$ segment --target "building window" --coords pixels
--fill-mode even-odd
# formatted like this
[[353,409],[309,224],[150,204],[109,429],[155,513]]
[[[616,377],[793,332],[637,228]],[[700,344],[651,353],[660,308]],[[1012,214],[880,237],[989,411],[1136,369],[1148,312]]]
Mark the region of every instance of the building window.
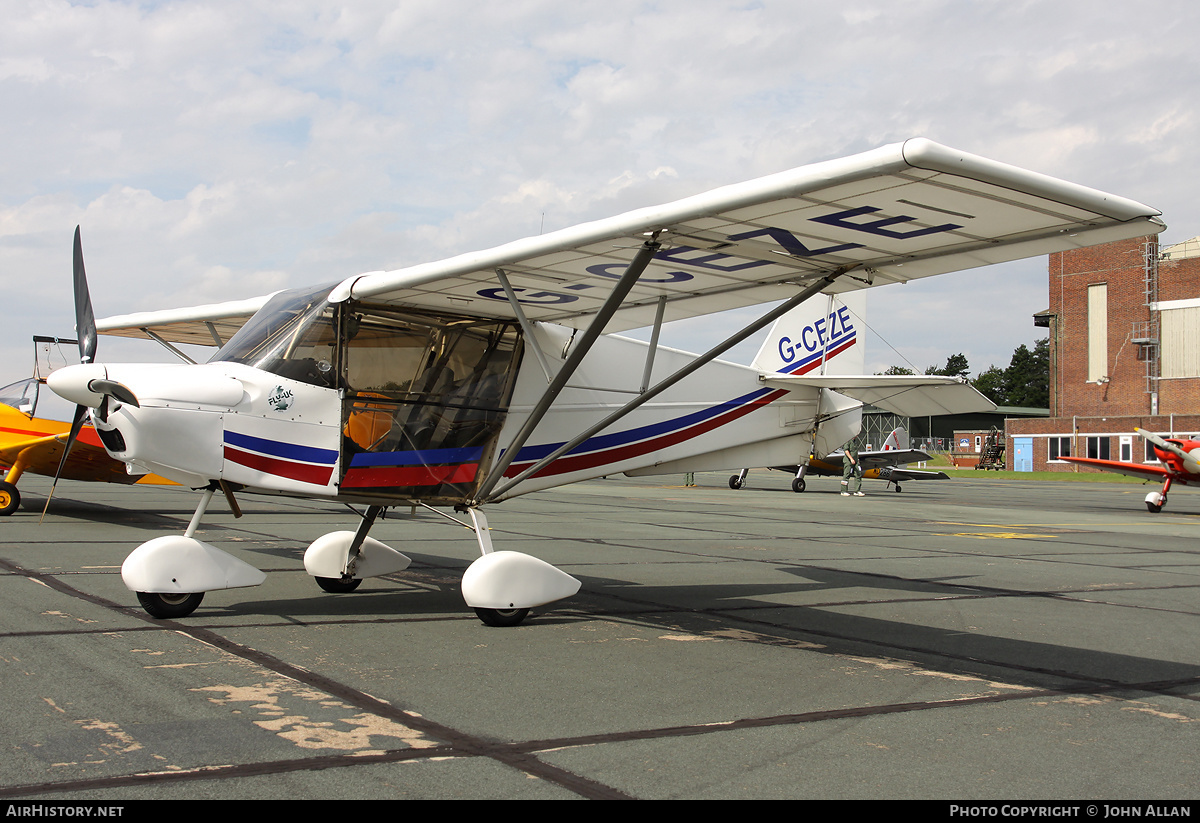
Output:
[[1071,457],[1071,437],[1051,437],[1049,440],[1049,452],[1048,459],[1051,461],[1056,461],[1063,457]]
[[1088,372],[1087,383],[1097,383],[1108,376],[1107,348],[1108,344],[1107,333],[1107,284],[1089,285],[1087,294],[1088,304],[1087,322],[1088,342]]
[[1099,459],[1106,460],[1110,459],[1110,438],[1106,437],[1086,437],[1087,457],[1093,459]]
[[1200,376],[1200,306],[1162,311],[1162,351],[1161,378],[1188,378]]
[[1149,440],[1144,441],[1145,449],[1145,453],[1144,462],[1159,462],[1159,459],[1153,445]]

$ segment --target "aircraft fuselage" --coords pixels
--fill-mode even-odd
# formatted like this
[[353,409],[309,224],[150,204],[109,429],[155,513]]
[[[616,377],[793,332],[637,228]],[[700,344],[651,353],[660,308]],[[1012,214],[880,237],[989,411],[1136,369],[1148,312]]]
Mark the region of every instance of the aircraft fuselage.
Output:
[[[97,378],[125,385],[140,401],[137,407],[111,399],[96,427],[113,458],[197,488],[220,480],[245,490],[390,505],[417,500],[435,505],[459,505],[473,500],[480,484],[546,389],[547,373],[560,367],[572,343],[573,329],[538,323],[532,342],[510,321],[442,315],[355,303],[330,304],[318,293],[285,293],[267,305],[205,365],[84,365],[60,370],[52,377],[52,388],[75,402],[98,408],[104,398],[88,388]],[[502,494],[506,497],[618,472],[676,471],[683,460],[691,471],[735,467],[751,457],[759,464],[795,463],[810,453],[818,396],[763,387],[756,369],[716,360]],[[640,341],[611,336],[599,340],[503,474],[512,478],[638,394],[649,347]],[[660,347],[654,352],[654,374],[669,373],[693,356]],[[536,344],[542,359],[527,351]]]

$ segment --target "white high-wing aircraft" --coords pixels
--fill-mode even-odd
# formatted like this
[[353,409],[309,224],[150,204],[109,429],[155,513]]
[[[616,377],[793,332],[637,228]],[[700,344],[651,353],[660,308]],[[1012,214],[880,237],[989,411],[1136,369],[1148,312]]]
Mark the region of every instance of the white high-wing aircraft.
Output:
[[[494,550],[483,508],[520,494],[619,472],[662,473],[801,463],[820,436],[837,445],[850,438],[835,422],[814,432],[826,391],[841,387],[837,377],[806,378],[809,361],[780,376],[715,358],[807,299],[1162,231],[1159,212],[1139,203],[915,139],[840,160],[824,162],[479,252],[238,302],[94,320],[76,232],[75,295],[82,364],[55,371],[51,389],[78,405],[74,431],[89,414],[108,452],[136,472],[151,472],[204,491],[186,534],[156,538],[134,550],[122,565],[123,580],[151,615],[178,618],[194,611],[206,591],[260,584],[264,573],[192,536],[212,496],[220,489],[236,510],[237,491],[304,496],[367,506],[357,529],[319,536],[305,552],[305,568],[328,591],[350,591],[364,578],[402,571],[409,558],[366,535],[382,509],[395,506],[452,508],[469,516],[481,555],[463,575],[462,597],[488,625],[519,624],[532,608],[575,594],[580,581],[526,553]],[[656,346],[659,327],[666,321],[781,300],[752,324],[699,357]],[[103,364],[95,361],[96,332],[220,346],[206,364]],[[649,344],[603,333],[649,326],[654,330]]]

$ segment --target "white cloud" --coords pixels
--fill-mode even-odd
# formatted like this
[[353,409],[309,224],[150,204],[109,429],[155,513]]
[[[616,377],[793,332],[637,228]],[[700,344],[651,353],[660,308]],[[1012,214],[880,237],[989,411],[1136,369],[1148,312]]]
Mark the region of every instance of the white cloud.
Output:
[[[1169,0],[1145,9],[1115,2],[869,1],[825,2],[679,0],[560,3],[530,0],[498,4],[369,0],[338,6],[323,2],[68,3],[63,0],[13,0],[0,34],[0,284],[7,297],[0,384],[24,376],[31,333],[70,333],[70,235],[80,223],[98,314],[231,298],[448,256],[916,135],[1130,197],[1164,209],[1170,243],[1200,233],[1200,213],[1192,191],[1200,126],[1193,113],[1200,66],[1191,37],[1200,19],[1195,4]],[[1044,260],[1010,274],[976,273],[883,290],[872,301],[871,325],[921,368],[963,351],[978,371],[1039,336],[1028,316],[1046,305]],[[685,338],[704,348],[725,332],[721,321],[693,328]],[[994,309],[986,327],[969,319],[983,301]]]

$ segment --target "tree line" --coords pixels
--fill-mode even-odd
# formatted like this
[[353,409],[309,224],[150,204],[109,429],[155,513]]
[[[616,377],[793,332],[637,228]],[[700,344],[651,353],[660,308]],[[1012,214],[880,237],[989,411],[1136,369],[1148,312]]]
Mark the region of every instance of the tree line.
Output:
[[[998,406],[1014,406],[1044,408],[1049,407],[1049,338],[1043,338],[1035,343],[1032,350],[1023,343],[1015,349],[1008,366],[1003,368],[992,365],[969,383]],[[964,353],[949,355],[944,366],[929,366],[923,374],[929,375],[941,375],[967,378],[970,373],[968,361]],[[914,370],[898,366],[891,366],[881,374],[890,375],[916,375]]]

